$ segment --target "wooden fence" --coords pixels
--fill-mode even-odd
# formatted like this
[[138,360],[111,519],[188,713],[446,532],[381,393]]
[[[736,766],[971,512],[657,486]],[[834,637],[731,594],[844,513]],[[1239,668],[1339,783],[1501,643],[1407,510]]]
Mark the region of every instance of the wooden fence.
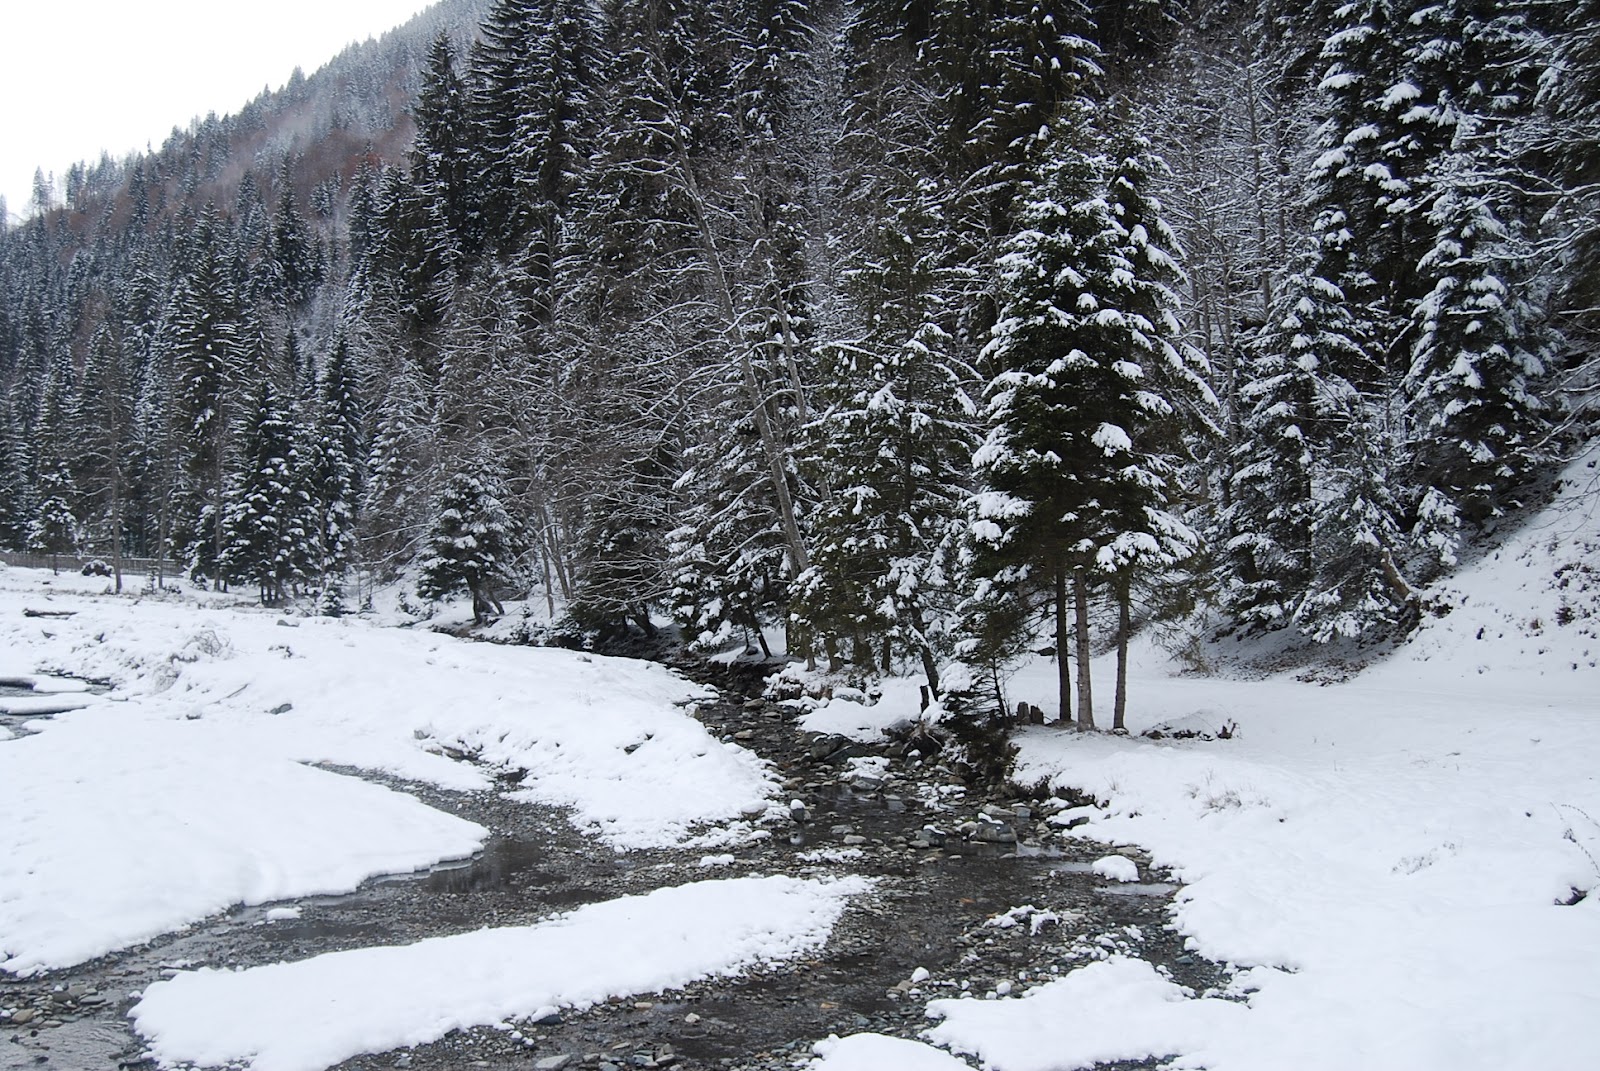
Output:
[[[149,558],[123,558],[122,569],[124,579],[158,575],[168,582],[182,577],[183,567],[180,563]],[[27,552],[0,551],[0,562],[10,567],[52,569],[52,559],[50,555]],[[110,565],[110,559],[101,555],[63,554],[55,557],[54,566],[64,572],[80,572],[90,561],[100,561]]]

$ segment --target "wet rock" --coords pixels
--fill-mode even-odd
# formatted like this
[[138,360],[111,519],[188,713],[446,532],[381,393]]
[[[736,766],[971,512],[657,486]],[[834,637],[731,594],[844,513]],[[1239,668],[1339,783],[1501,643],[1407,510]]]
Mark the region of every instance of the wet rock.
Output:
[[848,846],[857,846],[864,845],[869,842],[866,837],[856,834],[848,834],[843,839],[843,843]]
[[536,1061],[534,1065],[536,1071],[564,1071],[577,1061],[577,1057],[572,1054],[561,1054],[545,1057]]
[[972,839],[983,843],[1002,844],[1011,844],[1017,841],[1016,833],[1008,826],[988,822],[980,824]]
[[25,1025],[33,1021],[38,1016],[36,1010],[29,1008],[25,1008],[13,1012],[10,1018],[11,1023],[15,1025]]

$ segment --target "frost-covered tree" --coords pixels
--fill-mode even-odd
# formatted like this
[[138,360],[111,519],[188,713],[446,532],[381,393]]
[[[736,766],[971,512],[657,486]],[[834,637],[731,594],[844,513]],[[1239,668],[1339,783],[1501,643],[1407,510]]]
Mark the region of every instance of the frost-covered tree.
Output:
[[65,465],[58,465],[55,469],[40,476],[39,484],[40,503],[28,533],[27,547],[31,552],[50,556],[52,572],[59,572],[59,555],[74,553],[78,548],[79,527],[73,504],[76,497],[76,489]]
[[262,605],[278,605],[289,595],[291,585],[306,576],[314,553],[313,533],[307,530],[309,503],[298,471],[301,461],[295,447],[294,430],[270,381],[263,379],[253,397],[241,439],[242,469],[236,486],[230,491],[225,513],[222,567],[227,578],[256,585]]
[[93,338],[74,417],[78,446],[79,483],[85,490],[86,517],[100,537],[96,542],[111,559],[116,592],[122,589],[122,564],[131,484],[130,457],[133,434],[132,381],[122,341],[106,325]]
[[945,325],[953,321],[967,274],[951,254],[955,244],[944,216],[945,198],[938,184],[923,179],[897,191],[893,211],[847,277],[865,318],[863,336],[831,344],[823,378],[831,401],[814,425],[816,481],[832,491],[808,519],[812,566],[797,581],[792,615],[810,634],[843,644],[867,668],[880,663],[884,673],[893,672],[900,654],[916,660],[935,695],[940,691],[939,661],[949,650],[961,575],[959,554],[965,502],[971,490],[971,454],[977,443],[976,396],[979,378]]
[[451,477],[439,498],[421,559],[418,591],[424,598],[439,599],[465,588],[471,595],[475,621],[482,624],[503,611],[495,587],[509,577],[519,546],[517,527],[503,505],[504,494],[492,465],[481,460]]
[[[1070,676],[1064,652],[1072,639],[1079,664],[1077,724],[1094,727],[1088,660],[1087,594],[1092,580],[1143,565],[1161,567],[1190,557],[1198,537],[1172,508],[1183,427],[1208,394],[1180,343],[1166,287],[1176,268],[1158,242],[1165,232],[1151,206],[1136,208],[1141,165],[1084,151],[1069,139],[1081,129],[1062,131],[1023,214],[1026,228],[1013,239],[1000,264],[1006,300],[984,356],[998,370],[989,387],[989,434],[973,461],[987,488],[977,496],[974,529],[989,576],[1025,575],[1047,596],[1055,626],[1062,719],[1070,709]],[[1068,588],[1076,627],[1068,634]]]
[[1418,305],[1409,392],[1421,405],[1415,419],[1421,433],[1415,451],[1419,485],[1424,489],[1416,538],[1444,565],[1454,564],[1461,524],[1479,525],[1513,507],[1548,460],[1548,408],[1537,392],[1550,349],[1537,333],[1535,313],[1523,296],[1528,287],[1506,224],[1498,217],[1488,185],[1473,183],[1468,175],[1456,175],[1429,214],[1439,228],[1435,244],[1419,265],[1435,287]]

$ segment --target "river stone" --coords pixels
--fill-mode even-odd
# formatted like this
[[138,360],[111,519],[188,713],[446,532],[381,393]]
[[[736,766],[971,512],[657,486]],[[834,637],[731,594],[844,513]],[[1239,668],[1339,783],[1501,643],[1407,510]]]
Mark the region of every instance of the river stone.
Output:
[[576,1061],[576,1057],[571,1054],[561,1054],[545,1057],[536,1061],[535,1066],[536,1071],[563,1071]]
[[1006,826],[985,823],[980,826],[973,839],[984,843],[1005,844],[1015,843],[1017,839],[1015,832]]
[[29,1008],[25,1008],[13,1012],[10,1018],[12,1023],[16,1025],[23,1025],[32,1021],[36,1018],[37,1014],[36,1010]]

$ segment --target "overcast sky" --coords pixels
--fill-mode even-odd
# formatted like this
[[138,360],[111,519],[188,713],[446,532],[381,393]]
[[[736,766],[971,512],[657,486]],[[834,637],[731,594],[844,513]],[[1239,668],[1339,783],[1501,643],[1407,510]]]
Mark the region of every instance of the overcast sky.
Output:
[[381,35],[429,5],[433,0],[277,0],[264,4],[237,4],[227,0],[76,0],[61,5],[36,0],[6,1],[0,24],[0,191],[14,215],[28,206],[36,167],[61,177],[76,160],[96,161],[103,149],[119,159],[131,150],[160,146],[174,126],[184,127],[196,116],[236,112],[264,87],[281,88],[297,64],[309,75],[351,42]]

